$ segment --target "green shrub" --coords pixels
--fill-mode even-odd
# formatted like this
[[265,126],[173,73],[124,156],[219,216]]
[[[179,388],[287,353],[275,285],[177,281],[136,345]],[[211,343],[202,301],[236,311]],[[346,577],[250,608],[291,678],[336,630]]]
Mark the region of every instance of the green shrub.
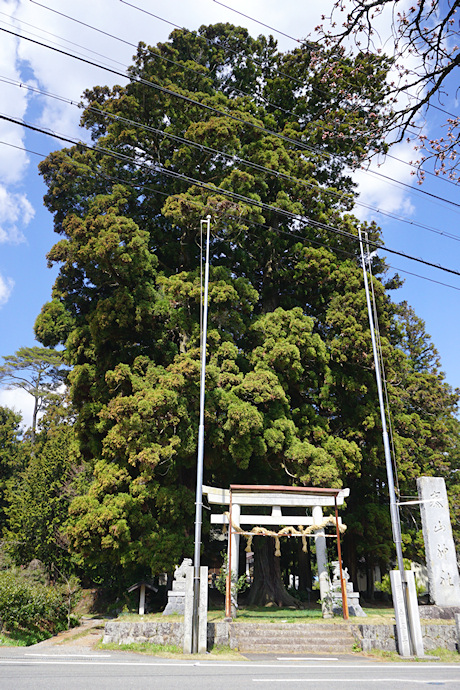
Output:
[[[375,582],[374,585],[376,590],[387,594],[392,596],[390,577],[390,574],[385,574],[382,578],[381,582]],[[415,575],[415,582],[417,597],[425,593],[425,588]],[[405,570],[411,570],[411,564],[409,559],[404,558],[403,561]],[[395,569],[399,569],[398,567]]]
[[67,620],[67,610],[62,588],[55,586],[49,586],[29,580],[17,574],[12,570],[0,571],[0,630],[6,629],[11,632],[18,629],[54,633],[65,628]]

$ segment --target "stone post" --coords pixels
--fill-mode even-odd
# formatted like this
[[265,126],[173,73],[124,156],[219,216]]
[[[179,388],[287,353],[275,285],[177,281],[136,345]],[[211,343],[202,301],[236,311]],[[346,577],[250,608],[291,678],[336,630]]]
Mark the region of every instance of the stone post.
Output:
[[[239,555],[240,535],[232,529],[231,534],[231,557],[228,557],[227,561],[230,572],[231,583],[238,579],[239,567]],[[232,503],[232,514],[231,516],[233,525],[239,527],[240,525],[241,506],[236,503]],[[237,616],[237,593],[232,586],[231,589],[231,612],[232,618]],[[230,539],[229,541],[229,552],[230,550]]]
[[185,588],[185,596],[184,619],[183,653],[190,654],[192,653],[192,630],[193,626],[194,582],[194,568],[190,565],[186,565]]
[[[330,580],[327,565],[327,556],[326,539],[324,529],[315,531],[316,559],[317,557],[318,575],[320,592],[320,596],[322,603],[322,612],[324,618],[333,617],[332,608],[332,600],[330,590]],[[321,506],[314,506],[312,510],[313,520],[314,524],[320,524],[323,519],[323,514]]]
[[460,613],[456,613],[455,615],[455,619],[457,638],[457,650],[460,654]]
[[428,573],[430,598],[435,605],[444,607],[453,606],[460,606],[460,581],[452,532],[446,488],[444,479],[440,477],[421,477],[417,479],[418,494],[419,494],[423,533],[425,545],[426,562]]
[[199,615],[198,649],[198,653],[206,653],[207,649],[207,622],[208,600],[208,566],[200,566],[200,582]]

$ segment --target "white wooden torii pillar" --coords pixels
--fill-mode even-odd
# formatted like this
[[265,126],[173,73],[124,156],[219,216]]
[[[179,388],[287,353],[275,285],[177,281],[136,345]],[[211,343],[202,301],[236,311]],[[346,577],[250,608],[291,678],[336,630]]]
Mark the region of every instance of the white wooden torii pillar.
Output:
[[[207,495],[210,504],[228,506],[230,520],[227,514],[211,514],[211,524],[227,525],[229,530],[228,553],[229,573],[239,573],[239,548],[240,534],[231,527],[249,526],[249,530],[256,525],[263,525],[272,528],[278,526],[308,526],[321,524],[323,517],[323,507],[334,507],[337,524],[336,535],[338,542],[338,548],[342,589],[342,598],[344,617],[348,618],[348,610],[346,602],[346,588],[342,573],[339,528],[341,521],[337,514],[337,506],[342,505],[351,490],[345,489],[267,485],[234,485],[227,489],[203,486],[203,494]],[[324,528],[316,530],[311,535],[315,540],[321,601],[325,602],[330,590],[327,563],[326,537]],[[250,514],[240,510],[243,506],[247,509],[251,507],[271,507],[271,515]],[[303,515],[283,515],[282,509],[295,507],[306,509]],[[226,616],[230,616],[230,587],[227,585],[226,608]],[[327,610],[323,602],[323,616]],[[306,514],[309,508],[312,515]]]

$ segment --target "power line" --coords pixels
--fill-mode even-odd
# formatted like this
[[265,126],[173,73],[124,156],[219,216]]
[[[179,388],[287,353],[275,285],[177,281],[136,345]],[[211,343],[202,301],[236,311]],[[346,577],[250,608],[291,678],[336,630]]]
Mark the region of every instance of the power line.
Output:
[[[195,31],[192,31],[147,10],[124,0],[120,0],[121,3],[165,23],[188,33],[196,37],[204,39],[209,45],[215,45],[206,36],[199,34]],[[431,171],[423,170],[424,174],[431,176],[441,181],[457,186],[458,185],[454,181],[444,177],[441,178]],[[298,79],[279,70],[276,73],[302,86],[307,86],[306,83]],[[417,166],[387,153],[387,157],[400,162],[411,167],[415,170],[419,170],[419,166]],[[300,43],[307,45],[310,49],[318,51],[319,49],[318,45],[314,44],[309,44],[284,34],[289,38]],[[272,107],[278,108],[287,113],[292,114],[292,111],[286,110],[277,104],[274,104],[260,96],[258,96]],[[314,86],[310,86],[314,92],[327,95],[327,92]],[[225,46],[226,50],[231,53],[237,55],[237,51],[233,50],[229,46]],[[263,67],[263,63],[253,58],[251,59],[260,66]],[[408,133],[418,136],[417,133],[407,130]],[[246,15],[242,15],[254,21],[258,21]],[[354,107],[352,106],[350,111],[353,112],[358,106]],[[362,71],[355,67],[355,71],[359,72]],[[222,3],[218,3],[225,7],[228,7]],[[239,92],[248,95],[245,91]],[[327,128],[327,131],[334,131],[328,128]],[[272,28],[266,25],[262,24],[268,28]],[[30,0],[37,4],[35,0]],[[155,55],[157,58],[162,56]],[[45,8],[53,11],[51,8]],[[252,94],[248,94],[252,97]]]
[[[355,259],[356,255],[341,248],[332,246],[304,236],[291,231],[284,230],[258,222],[252,219],[244,219],[244,225],[255,226],[271,230],[276,232],[328,250]],[[102,176],[106,180],[139,189],[166,197],[170,196],[169,192],[164,192],[160,190],[149,187],[145,185],[104,173],[98,173],[98,176],[85,175],[90,179],[97,179]],[[460,287],[445,283],[386,263],[387,267],[393,270],[445,287],[458,291],[460,291]],[[33,154],[45,159],[49,154],[37,152],[22,146],[15,145],[9,142],[0,140],[0,144],[4,145]],[[225,211],[221,211],[222,215],[241,224],[241,218],[233,216]],[[200,204],[191,199],[187,202],[201,208]]]
[[[157,163],[150,165],[136,161],[133,157],[98,146],[92,146],[65,136],[55,133],[25,122],[19,119],[0,114],[0,119],[10,122],[58,139],[76,146],[80,146],[89,151],[101,153],[122,161],[131,163],[138,167],[162,174],[169,177],[182,180],[191,185],[199,187],[214,194],[218,193],[232,199],[268,212],[278,214],[296,222],[303,222],[306,226],[310,226],[325,230],[357,242],[357,236],[351,233],[302,215],[293,213],[284,209],[265,203],[202,181],[163,167]],[[405,253],[369,240],[369,245],[382,250],[454,275],[460,275],[459,271]]]
[[[29,1],[47,10],[102,34],[136,48],[136,45],[121,38],[71,16],[56,10],[34,0]],[[124,4],[130,7],[155,18],[194,36],[205,40],[208,45],[215,47],[215,44],[205,36],[189,30],[177,24],[146,10],[123,0],[119,0]],[[237,93],[247,96],[253,99],[254,95],[266,104],[287,114],[297,117],[295,113],[282,107],[281,105],[273,103],[260,94],[251,94],[232,85],[232,89]],[[180,66],[184,70],[189,71],[202,77],[203,73],[190,67],[158,53],[152,52],[152,57]],[[328,96],[327,92],[285,73],[278,69],[276,73],[302,86],[309,86],[314,92]],[[237,51],[233,50],[228,46],[224,46],[226,50],[231,53],[237,55]],[[357,110],[360,106],[357,104],[350,107],[350,112]],[[253,62],[263,67],[262,63],[252,57]],[[312,44],[308,44],[308,47],[318,50],[318,47]],[[334,130],[326,126],[325,130],[332,133]],[[445,178],[441,179],[455,185],[452,181]],[[429,171],[423,171],[427,174],[437,176]],[[397,160],[401,160],[392,156],[386,155]],[[320,120],[319,119],[309,122],[312,123]],[[399,162],[410,164],[402,160]],[[415,170],[418,167],[412,165]]]
[[[25,21],[23,19],[17,20],[23,25],[36,29],[42,33],[46,34],[54,38],[58,39],[83,50],[87,53],[91,53],[99,57],[110,60],[113,62],[122,66],[126,66],[124,64],[118,61],[103,54],[86,47],[80,44],[53,33],[42,28]],[[0,11],[0,15],[7,16],[10,20],[11,15]],[[8,22],[10,23],[4,22],[11,26],[16,28],[14,23]],[[26,32],[38,38],[40,37],[36,34],[31,33],[33,32]],[[56,45],[60,45],[57,42],[53,41]],[[34,0],[30,0],[31,2]]]
[[425,190],[421,190],[416,189],[407,183],[402,182],[397,180],[377,171],[372,170],[368,169],[367,172],[387,180],[394,182],[411,190],[414,192],[419,192],[430,197],[449,204],[460,208],[460,203],[455,202],[451,200],[446,199],[435,194],[428,192]]
[[[327,153],[306,144],[300,140],[296,140],[281,134],[250,121],[240,118],[227,111],[223,111],[162,86],[155,82],[123,73],[110,67],[105,66],[55,47],[6,29],[0,26],[1,31],[5,32],[67,56],[90,65],[104,70],[130,80],[150,87],[167,94],[198,106],[263,132],[302,149],[326,159],[340,159],[339,155]],[[414,190],[411,186],[377,172],[361,168],[364,173],[370,173],[391,180],[397,184],[407,187],[412,190],[440,200],[448,204],[460,207],[460,204],[423,190]]]
[[[126,0],[120,0],[121,3],[126,5],[158,20],[188,33],[194,36],[205,40],[210,45],[215,45],[206,36],[199,34],[171,21],[131,3]],[[307,86],[307,84],[293,76],[279,70],[276,73],[302,86]],[[312,50],[319,51],[320,49],[317,44],[309,44],[284,34],[293,40],[306,45]],[[430,171],[424,170],[424,174],[430,175],[445,182],[456,185],[456,183],[446,178],[440,178]],[[407,162],[390,155],[391,154],[384,154],[389,157],[411,166],[416,170],[419,168],[413,164]],[[326,91],[319,89],[316,86],[308,85],[315,92],[321,94],[328,95]],[[291,111],[287,111],[278,105],[265,101],[273,107],[279,108],[285,112],[291,113]],[[227,45],[225,48],[230,53],[237,55],[238,53]],[[262,67],[265,65],[252,57],[254,63]],[[412,130],[406,129],[407,133],[418,137],[417,133],[410,131]],[[351,106],[350,113],[355,110],[360,106],[356,105],[357,106]],[[355,71],[360,72],[361,70],[355,66]],[[31,0],[32,2],[36,2],[36,0]],[[51,8],[45,8],[53,11]],[[334,131],[329,129],[328,129],[328,131]],[[42,5],[40,6],[44,7],[46,6]],[[222,6],[226,7],[228,6],[224,5]]]
[[[257,19],[250,17],[235,9],[229,6],[225,5],[217,0],[212,0],[217,4],[221,5],[227,9],[228,9],[251,20],[276,32],[299,43],[304,43],[302,41],[286,34],[281,31],[276,29],[272,27],[267,27],[267,25]],[[458,116],[440,107],[430,103],[430,107],[431,107],[447,115],[456,119]],[[424,100],[415,95],[411,95],[411,97],[420,102]],[[315,44],[311,44],[305,43],[308,47]],[[315,49],[318,49],[317,45]]]
[[[115,122],[125,123],[146,131],[152,132],[166,139],[170,139],[205,152],[224,157],[231,161],[244,165],[260,172],[266,173],[274,177],[288,181],[319,192],[333,196],[339,201],[350,200],[354,204],[401,222],[426,230],[455,241],[460,241],[460,236],[409,219],[373,206],[350,196],[321,186],[258,164],[235,155],[227,154],[220,150],[165,131],[109,112],[101,108],[89,106],[85,109],[98,115],[101,114]],[[25,88],[31,91],[79,107],[75,101],[43,90],[33,86],[0,75],[0,81],[9,84]]]
[[315,154],[325,157],[330,157],[330,155],[319,151],[299,140],[296,140],[281,134],[250,121],[244,120],[229,112],[224,111],[204,103],[197,101],[190,97],[162,86],[155,82],[146,80],[140,77],[124,73],[107,66],[101,65],[91,60],[75,55],[64,50],[22,35],[4,28],[0,26],[0,31],[10,34],[71,58],[120,76],[133,82],[139,83],[150,87],[160,92],[180,99],[209,111],[222,115],[242,124],[246,125],[298,147]]
[[[295,38],[287,34],[264,23],[258,20],[253,19],[253,18],[222,3],[217,0],[212,0],[216,3],[226,8],[236,12],[240,15],[246,18],[256,22],[268,29],[275,31],[275,32],[301,44],[305,43],[302,40]],[[318,49],[316,45],[312,43],[305,42],[306,46],[311,48]]]
[[[34,4],[74,22],[133,47],[137,49],[137,45],[117,36],[69,15],[63,13],[40,3],[35,0],[29,0]],[[215,44],[206,37],[189,30],[143,9],[129,3],[124,2],[124,4],[180,29],[192,35],[205,40],[208,45],[215,47]],[[201,77],[206,76],[203,73],[188,66],[158,53],[152,52],[152,57],[181,67],[184,71],[189,71]],[[260,94],[256,94],[260,99],[274,108],[281,110],[286,113],[295,116],[295,114],[279,105],[271,102]],[[306,86],[306,83],[282,72],[278,71],[279,74],[302,86]],[[232,89],[237,93],[241,94],[253,99],[254,95],[247,92],[232,85]],[[328,95],[327,92],[311,85],[310,88],[314,91],[321,94]],[[231,53],[236,55],[238,53],[226,45],[226,50]],[[254,63],[262,67],[264,65],[259,61],[253,58]],[[356,105],[351,107],[351,113],[360,106]]]

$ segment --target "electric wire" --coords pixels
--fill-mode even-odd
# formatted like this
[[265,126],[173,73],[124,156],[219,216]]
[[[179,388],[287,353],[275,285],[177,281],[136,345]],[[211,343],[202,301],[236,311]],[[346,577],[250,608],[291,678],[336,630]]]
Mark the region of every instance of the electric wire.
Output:
[[[123,4],[128,6],[174,27],[200,38],[203,38],[209,45],[213,45],[211,41],[204,36],[179,25],[147,10],[124,0],[118,0]],[[447,178],[438,176],[434,173],[424,169],[422,173],[434,177],[439,180],[457,186],[457,183]],[[278,74],[300,85],[306,86],[306,83],[282,71],[278,70]],[[410,163],[387,153],[386,156],[411,167],[415,170],[419,170],[419,166]],[[312,90],[321,94],[327,95],[326,91],[322,90],[317,87],[311,86]],[[277,107],[286,112],[291,114],[291,111],[286,111],[278,105],[265,101],[273,107]],[[307,44],[310,49],[319,50],[318,45],[312,44]],[[237,51],[233,50],[227,45],[226,50],[231,53],[237,55]],[[263,63],[252,58],[255,64],[263,67]],[[417,137],[417,133],[406,129],[407,133]],[[351,107],[351,112],[360,106]],[[290,36],[294,41],[303,42]],[[36,0],[29,0],[37,5]],[[355,67],[355,71],[361,71]],[[334,131],[329,129],[326,131]]]
[[[225,210],[221,210],[220,215],[248,226],[260,227],[266,229],[276,232],[281,235],[285,235],[305,243],[324,248],[331,252],[340,254],[349,258],[356,259],[356,255],[340,247],[335,247],[311,238],[307,238],[303,235],[297,234],[293,230],[288,231],[255,221],[254,219],[249,219],[245,218],[244,221],[239,217],[232,215]],[[148,192],[166,197],[170,196],[170,192],[164,192],[158,189],[151,188],[144,184],[121,178],[100,171],[97,176],[85,175],[90,179],[97,179],[101,176],[108,181],[118,183],[123,185],[141,189],[146,192]],[[384,262],[387,267],[399,273],[403,273],[432,283],[444,287],[455,290],[460,292],[460,287],[430,278]],[[4,145],[27,152],[45,159],[49,154],[37,152],[24,147],[0,140],[0,144]],[[198,202],[191,199],[187,202],[201,209],[202,205]]]
[[[83,55],[89,53],[110,61],[127,68],[125,64],[85,46],[53,33],[49,31],[25,21],[22,19],[15,21],[20,21],[21,24],[37,30],[62,42],[63,41],[86,52],[79,54]],[[8,26],[17,28],[14,22],[6,22],[3,20]],[[0,11],[0,14],[11,19],[11,15]],[[29,34],[38,38],[43,38],[43,37],[28,31]],[[63,46],[56,41],[52,41],[57,45]]]
[[[93,30],[101,33],[133,47],[137,48],[136,44],[127,41],[115,35],[104,31],[94,26],[58,11],[34,0],[29,0],[34,4]],[[123,0],[119,1],[132,8],[142,12],[181,30],[203,39],[210,45],[214,45],[212,41],[208,38],[146,10]],[[151,53],[155,58],[178,65],[183,69],[193,72],[203,77],[203,73],[157,53]],[[279,109],[288,114],[295,115],[292,111],[287,110],[278,104],[274,104],[260,94],[255,96],[270,106]],[[435,173],[427,170],[423,170],[424,174],[432,176],[440,180],[457,186],[456,182],[444,177],[439,178]],[[411,167],[415,170],[419,170],[420,167],[389,154],[385,154],[390,158],[400,162]],[[292,76],[278,70],[277,73],[305,87],[306,83],[299,80]],[[62,40],[78,46],[88,51],[117,63],[118,64],[123,64],[117,61],[90,50],[61,37]],[[254,98],[254,94],[250,94],[233,86],[235,92]],[[323,94],[328,95],[326,91],[322,90],[310,85],[313,91]],[[237,51],[233,50],[228,46],[225,47],[227,51],[236,55]],[[38,27],[34,27],[50,35],[57,36]],[[263,67],[263,64],[253,58],[254,63]],[[307,44],[312,49],[319,49],[313,44]],[[351,113],[359,107],[359,103],[356,106],[351,108]],[[34,26],[26,22],[20,21],[29,26]],[[332,132],[331,128],[326,128],[326,131]],[[250,17],[253,21],[258,21]],[[412,133],[416,137],[416,133]],[[291,37],[294,40],[299,40]]]
[[[227,111],[223,111],[179,93],[166,88],[154,82],[120,72],[110,67],[96,63],[90,60],[55,47],[9,30],[0,26],[0,30],[39,45],[77,60],[112,73],[135,82],[145,85],[167,94],[229,118],[242,124],[253,128],[275,137],[292,145],[300,148],[327,159],[341,158],[310,146],[299,140],[290,138],[255,123],[238,117]],[[395,183],[407,187],[413,192],[417,192],[431,197],[452,205],[460,207],[458,203],[423,190],[414,190],[411,186],[394,179],[375,171],[363,169],[363,172],[372,174],[390,180]]]
[[[115,35],[104,31],[94,26],[42,4],[34,0],[30,0],[30,2],[79,24],[136,48],[136,44],[127,41]],[[124,0],[119,0],[124,4],[182,30],[194,36],[204,39],[210,46],[214,45],[212,41],[206,37],[159,16]],[[234,91],[253,99],[254,95],[264,103],[285,113],[297,117],[293,112],[282,107],[281,105],[273,103],[260,94],[250,94],[233,86]],[[190,71],[202,77],[203,73],[190,67],[158,53],[153,52],[151,55],[156,58],[179,66],[186,71]],[[278,70],[278,74],[302,86],[308,86],[305,82],[301,81],[290,75]],[[308,85],[313,91],[328,96],[329,94],[325,91],[317,88],[316,86]],[[385,154],[392,158],[408,165],[417,170],[417,166],[408,163],[388,154]],[[358,102],[355,106],[351,105],[350,112],[357,110],[360,106]],[[228,46],[225,47],[227,51],[236,55],[237,51],[233,50]],[[261,62],[253,58],[254,63],[262,67],[264,66]],[[455,185],[452,181],[443,177],[444,178],[437,178]],[[438,177],[430,171],[424,171],[424,173],[436,177]],[[326,127],[325,130],[332,133],[333,129]],[[312,43],[309,47],[318,49]],[[109,60],[106,56],[102,56]],[[416,133],[412,133],[416,137]],[[318,119],[313,122],[319,121]]]
[[[273,213],[278,214],[296,222],[303,222],[309,226],[324,230],[355,241],[358,239],[356,235],[328,224],[317,221],[302,214],[296,214],[286,210],[258,200],[249,198],[245,196],[179,173],[155,163],[149,165],[138,161],[133,157],[98,146],[91,146],[85,143],[25,122],[19,119],[0,114],[0,119],[13,123],[72,144],[73,145],[82,147],[87,150],[103,154],[152,172],[156,172],[172,178],[182,180],[193,186],[199,187],[213,194],[217,193],[248,205]],[[454,275],[460,276],[460,271],[446,267],[424,259],[410,255],[375,242],[369,241],[371,246],[382,250]]]
[[[340,202],[347,201],[354,205],[362,207],[392,219],[439,235],[455,241],[460,241],[460,236],[439,229],[404,217],[389,211],[378,208],[351,196],[350,193],[341,193],[329,188],[324,188],[317,184],[310,183],[302,179],[253,162],[233,154],[228,154],[220,150],[165,131],[109,112],[101,108],[87,106],[85,110],[98,115],[103,115],[113,121],[131,125],[137,128],[154,133],[166,139],[170,139],[205,152],[220,156],[237,163],[268,174],[279,179],[283,179],[290,182],[334,197]],[[78,107],[78,103],[70,99],[43,90],[28,84],[0,75],[0,82],[14,85],[62,102]]]
[[[217,4],[221,5],[227,9],[228,9],[251,20],[252,21],[266,27],[264,23],[257,19],[248,16],[244,14],[238,10],[229,6],[225,5],[217,0],[212,0]],[[458,116],[440,107],[430,103],[430,107],[431,107],[447,115],[456,119]],[[283,32],[272,27],[267,27],[272,30],[288,38],[300,43],[304,42],[299,39],[297,39],[284,33]],[[416,100],[422,101],[423,99],[415,95],[410,96]],[[315,45],[313,44],[306,44],[309,45]],[[125,0],[121,0],[122,2]]]
[[[29,0],[34,4],[74,22],[128,45],[137,48],[138,46],[126,40],[76,18],[58,11],[40,3],[35,0]],[[255,96],[267,104],[286,113],[295,116],[293,112],[282,107],[281,105],[273,103],[260,94],[249,93],[232,85],[232,88],[235,92],[248,97],[253,100]],[[201,77],[206,77],[206,74],[189,66],[155,52],[150,53],[154,58],[179,66],[186,71],[189,71]],[[196,33],[167,20],[163,19],[162,20],[186,32],[203,39],[211,46],[215,46],[211,40],[206,37]],[[282,72],[278,71],[277,73],[305,87],[306,83]],[[329,96],[327,92],[312,85],[309,86],[315,92]],[[160,20],[161,18],[156,15],[133,5],[129,5]],[[360,106],[357,104],[350,107],[350,112],[356,111]],[[234,54],[238,52],[226,46],[226,50]],[[253,59],[254,63],[264,67],[260,61]]]
[[[254,19],[248,15],[234,9],[217,0],[213,0],[215,3],[233,11],[246,18],[256,22],[261,25],[282,35],[298,43],[302,44],[305,42],[300,39],[295,38],[285,33],[262,22]],[[317,49],[316,45],[312,43],[305,43],[306,47],[311,47]]]
[[[0,26],[0,30],[54,51],[90,65],[94,66],[122,77],[131,81],[145,85],[167,94],[198,106],[204,109],[218,114],[277,138],[294,146],[310,152],[322,158],[328,159],[341,158],[339,156],[322,151],[306,144],[300,140],[293,139],[250,121],[240,118],[228,111],[223,111],[162,86],[155,82],[146,80],[142,78],[120,72],[110,67],[99,64],[87,59],[55,47],[17,33],[4,28]],[[414,192],[418,192],[440,200],[448,204],[455,206],[460,207],[460,203],[455,202],[422,190],[414,190],[411,186],[384,175],[376,171],[373,171],[362,168],[363,172],[373,174],[391,180],[395,183],[400,184],[409,188]]]
[[48,45],[35,39],[30,38],[4,28],[0,26],[0,31],[2,31],[46,48],[50,50],[101,69],[139,84],[145,85],[160,92],[179,99],[207,110],[218,114],[255,129],[264,133],[275,137],[290,144],[320,156],[329,157],[329,155],[319,151],[299,140],[296,140],[264,127],[256,123],[240,118],[228,111],[224,111],[165,87],[155,82],[144,79],[131,74],[126,74],[110,67],[98,64],[93,61],[71,53],[60,48]]

